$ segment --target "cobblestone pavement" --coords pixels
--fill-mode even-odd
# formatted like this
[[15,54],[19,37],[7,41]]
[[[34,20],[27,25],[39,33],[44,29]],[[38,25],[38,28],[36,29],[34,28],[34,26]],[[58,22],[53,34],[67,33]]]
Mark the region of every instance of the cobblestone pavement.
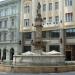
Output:
[[0,72],[0,75],[75,75],[75,72],[71,72],[61,73],[12,73]]

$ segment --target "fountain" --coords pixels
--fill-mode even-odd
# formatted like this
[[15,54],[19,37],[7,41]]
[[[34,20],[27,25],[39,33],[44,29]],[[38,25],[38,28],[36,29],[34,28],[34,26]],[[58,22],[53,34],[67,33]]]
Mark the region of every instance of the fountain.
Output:
[[65,60],[64,55],[61,53],[54,50],[50,52],[43,52],[43,45],[44,43],[42,39],[42,30],[43,26],[42,25],[42,21],[43,21],[41,17],[41,6],[39,2],[38,3],[37,10],[37,14],[35,19],[35,23],[34,27],[36,28],[34,39],[32,40],[32,44],[34,47],[34,48],[33,52],[28,51],[28,52],[23,53],[20,55],[14,55],[13,61],[13,65],[16,65],[14,64],[18,65],[33,66],[44,66],[55,65],[59,65],[64,64]]

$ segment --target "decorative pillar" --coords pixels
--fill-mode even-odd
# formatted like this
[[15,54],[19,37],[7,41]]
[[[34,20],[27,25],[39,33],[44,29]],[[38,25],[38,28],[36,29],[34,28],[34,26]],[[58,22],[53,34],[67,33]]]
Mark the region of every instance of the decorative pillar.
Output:
[[64,40],[65,42],[64,38],[65,40],[64,35],[64,1],[63,0],[59,0],[59,18],[60,30],[60,40],[59,38],[60,42],[60,52],[64,54]]
[[49,45],[50,39],[49,35],[49,31],[47,31],[46,33],[46,37],[48,41],[49,40],[48,42],[47,40],[45,46],[46,44],[46,51],[49,52]]
[[49,18],[48,14],[49,10],[47,9],[49,9],[48,0],[46,0],[46,25],[48,25],[48,19],[49,21],[48,16]]
[[35,23],[36,13],[38,0],[32,0],[32,20],[33,26]]
[[33,35],[34,38],[32,42],[33,46],[34,46],[34,50],[33,51],[40,54],[42,51],[43,42],[42,39],[42,26],[43,28],[42,24],[41,11],[41,6],[39,1],[38,3],[37,10],[37,14],[35,20],[35,25],[34,26],[36,30],[35,33],[34,37]]
[[52,25],[55,26],[55,9],[54,0],[52,0]]
[[[31,37],[32,35],[31,39],[32,37],[31,44],[33,40],[35,35],[35,26],[34,28],[35,23],[36,13],[37,8],[37,4],[38,0],[32,0],[32,33]],[[31,50],[33,51],[34,50],[34,46],[32,44],[31,46]]]

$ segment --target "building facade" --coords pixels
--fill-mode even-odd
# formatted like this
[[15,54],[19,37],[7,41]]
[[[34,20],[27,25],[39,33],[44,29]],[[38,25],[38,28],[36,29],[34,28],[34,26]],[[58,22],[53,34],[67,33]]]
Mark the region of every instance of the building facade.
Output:
[[46,44],[45,44],[43,48],[45,52],[46,51],[49,51],[54,50],[59,51],[65,54],[65,59],[71,61],[75,60],[75,12],[74,14],[75,10],[75,4],[74,6],[75,0],[21,0],[21,17],[20,30],[22,33],[22,52],[31,51],[32,51],[34,47],[33,46],[31,43],[32,41],[35,30],[36,29],[32,26],[36,24],[35,23],[36,11],[38,2],[42,3],[41,4],[41,13],[43,20],[43,28],[42,32],[43,42],[44,40]]
[[20,35],[19,31],[20,25],[20,8],[21,4],[20,0],[6,0],[1,2],[0,3],[0,59],[7,61],[13,60],[13,55],[18,54],[20,51],[20,47],[19,43],[20,39]]

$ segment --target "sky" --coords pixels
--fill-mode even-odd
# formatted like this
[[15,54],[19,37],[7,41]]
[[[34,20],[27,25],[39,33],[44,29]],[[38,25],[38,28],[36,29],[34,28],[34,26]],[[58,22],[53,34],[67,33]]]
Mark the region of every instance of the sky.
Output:
[[2,0],[0,0],[0,1],[4,1]]

